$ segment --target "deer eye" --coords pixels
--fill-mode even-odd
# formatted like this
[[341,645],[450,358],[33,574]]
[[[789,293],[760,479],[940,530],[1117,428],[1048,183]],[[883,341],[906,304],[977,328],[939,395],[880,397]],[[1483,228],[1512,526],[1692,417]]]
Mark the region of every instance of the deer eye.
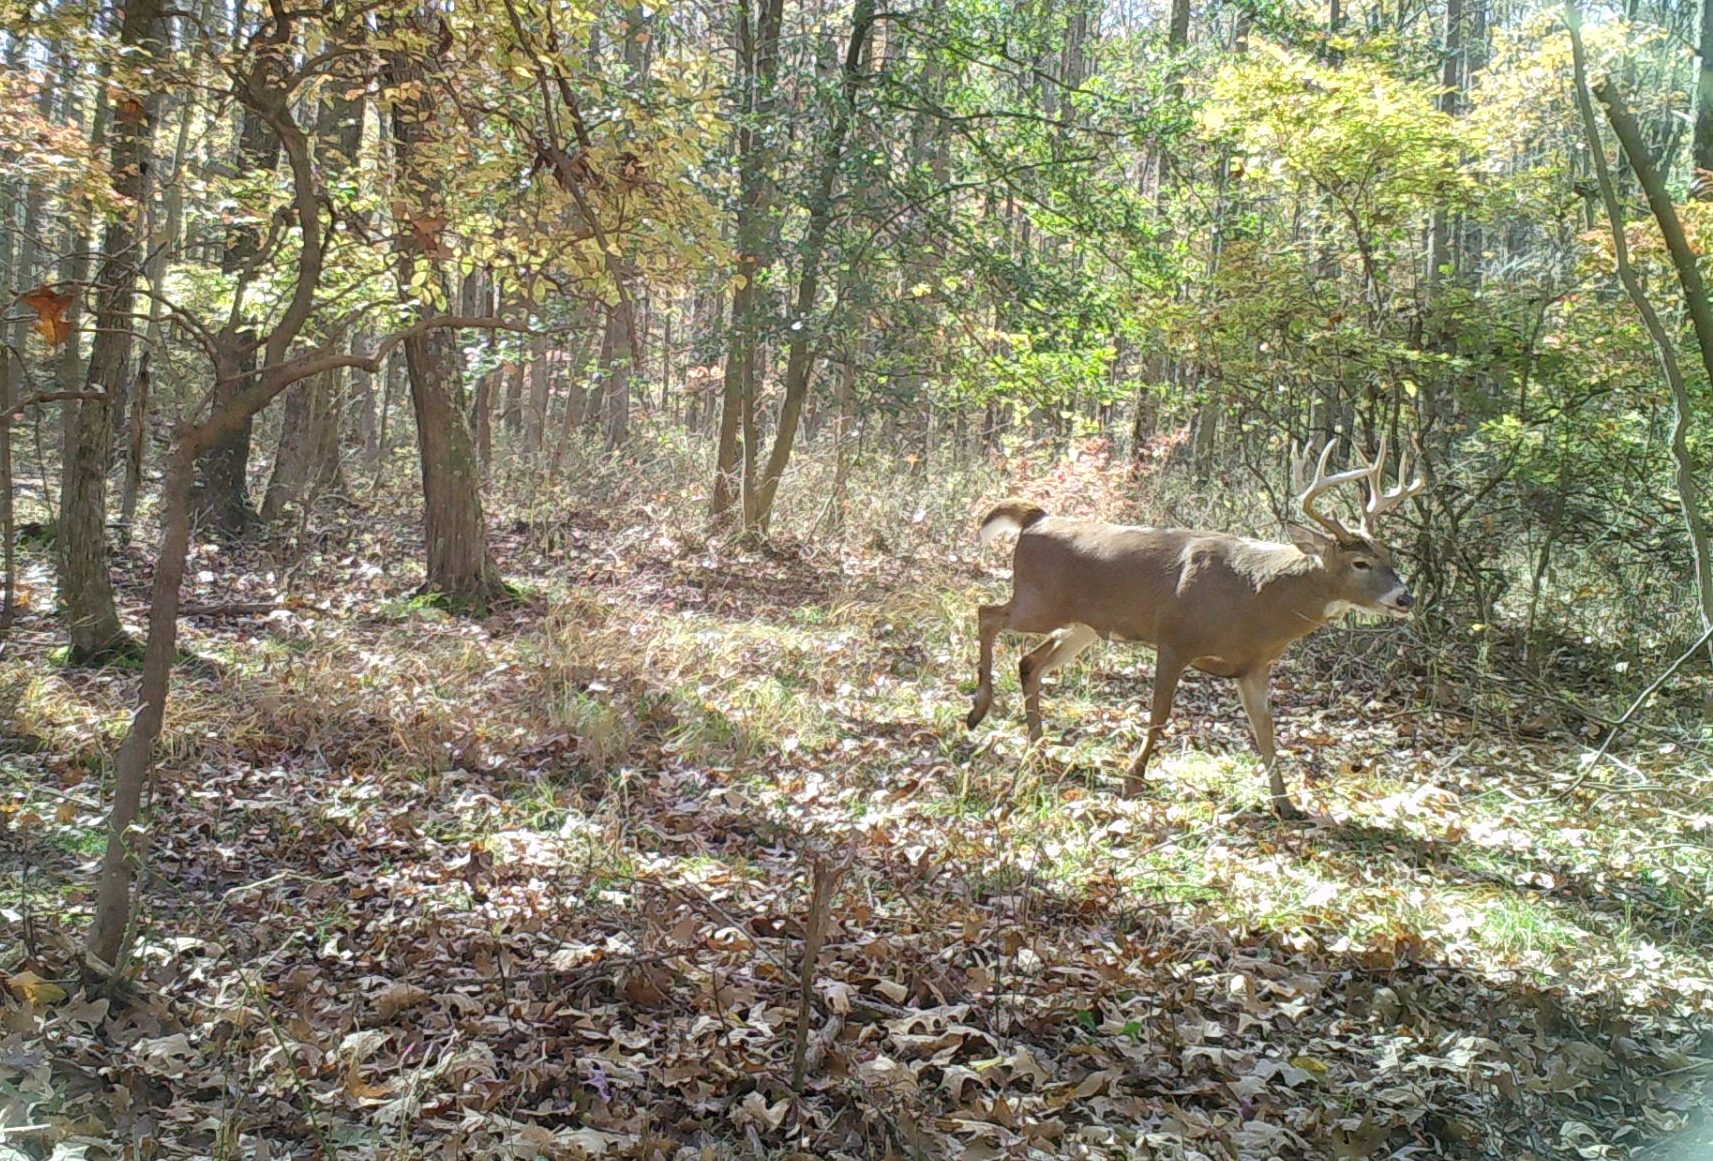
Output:
[[1372,566],[1369,561],[1362,559],[1357,559],[1352,562],[1352,567],[1357,570],[1362,571],[1370,570]]

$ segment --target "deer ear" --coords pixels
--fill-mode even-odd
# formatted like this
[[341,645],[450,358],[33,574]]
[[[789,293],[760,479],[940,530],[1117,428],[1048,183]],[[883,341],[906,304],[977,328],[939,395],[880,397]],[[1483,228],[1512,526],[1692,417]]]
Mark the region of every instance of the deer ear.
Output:
[[1301,525],[1292,523],[1285,526],[1292,543],[1305,554],[1318,557],[1323,556],[1335,545],[1331,537]]

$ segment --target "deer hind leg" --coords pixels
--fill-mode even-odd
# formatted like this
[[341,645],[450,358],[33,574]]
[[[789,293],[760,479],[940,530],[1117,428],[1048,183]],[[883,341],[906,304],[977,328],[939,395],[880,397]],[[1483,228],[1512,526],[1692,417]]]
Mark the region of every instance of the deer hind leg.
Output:
[[1040,689],[1042,680],[1047,673],[1071,661],[1098,639],[1098,634],[1086,625],[1074,624],[1054,631],[1048,640],[1021,659],[1019,666],[1020,680],[1024,694],[1029,735],[1032,741],[1038,741],[1042,734],[1042,720],[1040,710]]
[[1128,797],[1140,791],[1149,761],[1170,715],[1178,685],[1188,660],[1168,648],[1160,647],[1158,651],[1150,720],[1143,748],[1128,770],[1124,785],[1124,792]]
[[1278,767],[1272,717],[1269,703],[1270,667],[1266,667],[1238,677],[1237,681],[1240,700],[1249,719],[1257,748],[1268,776],[1272,807],[1277,816],[1284,819],[1300,819],[1305,816],[1290,800]]
[[972,708],[966,719],[966,728],[973,729],[985,718],[991,706],[993,694],[992,670],[994,646],[999,633],[1009,627],[1011,603],[999,605],[985,605],[978,608],[979,655],[978,668],[978,683]]

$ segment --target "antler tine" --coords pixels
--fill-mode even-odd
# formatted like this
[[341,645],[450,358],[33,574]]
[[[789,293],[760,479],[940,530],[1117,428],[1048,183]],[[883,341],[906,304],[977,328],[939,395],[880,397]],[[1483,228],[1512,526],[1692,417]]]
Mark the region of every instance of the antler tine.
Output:
[[1329,441],[1320,453],[1313,480],[1305,480],[1309,458],[1313,453],[1306,450],[1301,460],[1293,464],[1294,486],[1300,489],[1298,504],[1304,516],[1319,525],[1336,539],[1349,541],[1353,535],[1350,529],[1334,518],[1325,515],[1315,509],[1315,501],[1327,491],[1338,485],[1360,479],[1372,479],[1372,468],[1367,465],[1326,476],[1326,468],[1338,440],[1334,438]]
[[1382,433],[1378,455],[1373,465],[1369,486],[1369,495],[1363,511],[1362,521],[1364,534],[1373,540],[1378,519],[1408,499],[1425,491],[1426,483],[1420,476],[1410,479],[1411,455],[1407,446],[1400,454],[1397,488],[1390,491],[1384,489],[1384,469],[1387,447],[1387,437]]

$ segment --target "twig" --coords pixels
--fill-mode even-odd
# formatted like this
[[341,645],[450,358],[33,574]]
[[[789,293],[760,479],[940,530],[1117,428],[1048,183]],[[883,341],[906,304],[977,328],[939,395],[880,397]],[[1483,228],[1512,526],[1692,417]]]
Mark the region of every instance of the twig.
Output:
[[8,421],[22,415],[26,409],[52,402],[79,400],[97,400],[107,398],[104,392],[78,391],[53,391],[34,394],[18,401],[0,414],[0,420]]
[[819,1070],[832,1046],[843,1032],[846,1022],[846,1016],[835,1012],[815,1034],[808,1046],[803,1066],[805,1074]]
[[246,602],[203,604],[189,604],[181,606],[179,613],[183,617],[200,616],[233,616],[265,614],[287,607],[280,602]]
[[834,864],[818,856],[814,863],[811,899],[806,925],[802,962],[799,981],[799,1005],[792,1059],[791,1086],[794,1092],[802,1092],[806,1070],[809,1032],[814,1005],[814,987],[819,956],[823,942],[832,899],[839,881],[849,867],[849,859]]
[[1578,789],[1586,779],[1589,773],[1606,757],[1620,730],[1646,703],[1652,696],[1686,661],[1713,640],[1713,627],[1709,627],[1691,646],[1668,666],[1642,692],[1622,715],[1614,722],[1606,738],[1587,764],[1587,768],[1559,797],[1564,797]]

